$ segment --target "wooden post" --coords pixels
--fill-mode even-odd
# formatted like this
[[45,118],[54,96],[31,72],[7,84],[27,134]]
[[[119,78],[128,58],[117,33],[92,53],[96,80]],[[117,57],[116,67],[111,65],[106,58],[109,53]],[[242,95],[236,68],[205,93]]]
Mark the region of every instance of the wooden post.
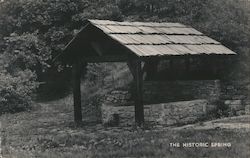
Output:
[[81,82],[81,62],[77,60],[73,65],[72,70],[72,74],[73,80],[72,78],[73,84],[73,92],[74,108],[74,121],[77,123],[81,123],[82,121],[82,117],[81,100],[81,84],[80,86]]
[[135,96],[135,121],[137,126],[142,127],[144,124],[144,114],[143,97],[143,76],[141,62],[142,61],[138,60],[135,63],[135,87],[136,91]]

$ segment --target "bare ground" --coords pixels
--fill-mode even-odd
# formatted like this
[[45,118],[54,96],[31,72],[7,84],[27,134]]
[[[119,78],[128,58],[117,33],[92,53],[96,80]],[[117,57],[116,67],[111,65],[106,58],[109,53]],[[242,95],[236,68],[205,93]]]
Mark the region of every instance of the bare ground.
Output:
[[[37,103],[32,111],[13,114],[7,114],[0,116],[1,124],[1,144],[2,154],[4,158],[29,158],[38,157],[64,158],[73,157],[71,158],[99,157],[103,158],[107,157],[154,157],[193,158],[197,157],[214,158],[250,158],[250,116],[244,116],[217,120],[179,127],[151,127],[150,129],[142,130],[131,127],[112,127],[106,128],[101,125],[91,121],[86,118],[81,127],[76,127],[73,122],[73,118],[72,107],[64,100],[60,101],[43,103]],[[182,148],[170,147],[170,143],[176,142],[182,143],[185,142],[189,143],[196,142],[212,142],[231,143],[232,147],[218,147],[214,148],[210,147],[206,148],[202,147]]]

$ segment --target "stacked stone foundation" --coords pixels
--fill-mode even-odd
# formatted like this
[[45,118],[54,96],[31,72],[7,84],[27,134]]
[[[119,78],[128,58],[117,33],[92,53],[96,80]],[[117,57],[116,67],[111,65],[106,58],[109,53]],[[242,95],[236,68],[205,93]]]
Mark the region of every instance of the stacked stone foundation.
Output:
[[[216,109],[223,105],[229,112],[235,115],[239,115],[250,114],[249,88],[246,83],[242,83],[238,81],[230,82],[224,82],[217,80],[203,80],[199,81],[177,81],[155,82],[144,82],[143,91],[145,120],[154,124],[165,125],[186,124],[196,122],[209,116],[207,115],[212,112],[217,113]],[[109,122],[114,116],[117,119],[115,125],[118,121],[122,125],[131,125],[134,121],[134,96],[132,87],[124,88],[113,90],[104,97],[102,109],[102,119],[104,123]]]

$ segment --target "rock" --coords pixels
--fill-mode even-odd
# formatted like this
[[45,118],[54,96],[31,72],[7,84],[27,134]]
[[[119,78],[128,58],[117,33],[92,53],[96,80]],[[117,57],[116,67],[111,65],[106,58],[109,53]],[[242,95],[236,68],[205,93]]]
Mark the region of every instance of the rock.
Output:
[[58,129],[52,129],[51,132],[54,133],[58,132],[60,130]]
[[231,104],[230,106],[229,104],[229,109],[232,111],[236,111],[243,110],[243,106],[240,104]]
[[205,106],[205,113],[207,113],[214,112],[217,108],[217,106],[215,105],[207,104],[209,105]]
[[227,105],[241,105],[242,103],[242,101],[240,100],[226,100],[225,103]]
[[245,114],[250,115],[250,105],[246,105],[245,108]]
[[105,104],[103,104],[101,108],[102,110],[102,122],[104,125],[113,126],[118,126],[120,121],[119,111],[120,110],[115,107],[109,106],[108,106]]
[[232,97],[233,99],[238,100],[240,99],[241,100],[246,98],[246,96],[244,95],[236,95]]
[[242,102],[242,100],[225,100],[224,104],[225,102],[225,105],[227,105],[231,111],[237,111],[245,109],[244,108]]
[[244,115],[245,115],[245,110],[239,110],[241,111],[237,111],[236,114],[237,116]]
[[176,120],[170,119],[168,120],[166,120],[160,124],[173,125],[177,123],[177,121]]

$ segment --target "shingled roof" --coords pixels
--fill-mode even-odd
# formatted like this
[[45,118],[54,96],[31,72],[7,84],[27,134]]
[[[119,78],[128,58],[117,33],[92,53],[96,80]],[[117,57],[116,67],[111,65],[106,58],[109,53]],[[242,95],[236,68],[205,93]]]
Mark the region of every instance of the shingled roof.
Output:
[[[78,34],[67,46],[65,50],[69,49],[70,50],[77,47],[83,49],[83,42],[87,43],[94,39],[101,40],[97,38],[103,38],[105,37],[116,43],[131,52],[135,55],[139,57],[152,57],[171,56],[194,55],[235,55],[237,54],[224,46],[219,42],[207,36],[193,28],[179,23],[168,23],[164,22],[160,23],[150,22],[121,22],[105,20],[87,20],[87,24]],[[94,29],[98,32],[103,32],[101,33],[105,36],[97,37],[93,34],[92,34]],[[87,40],[83,41],[81,37],[85,33],[85,37],[88,36]],[[111,45],[108,49],[110,50],[116,47]],[[91,27],[91,32],[87,29]],[[75,38],[79,36],[81,38]]]
[[208,54],[206,55],[214,54],[218,54],[235,55],[236,53],[227,48],[218,42],[206,36],[193,28],[177,23],[164,23],[142,22],[118,22],[106,20],[89,20],[89,22],[100,29],[105,33],[112,38],[125,46],[137,55],[140,56],[152,56],[175,55],[184,55],[191,54],[189,55],[200,54]]

